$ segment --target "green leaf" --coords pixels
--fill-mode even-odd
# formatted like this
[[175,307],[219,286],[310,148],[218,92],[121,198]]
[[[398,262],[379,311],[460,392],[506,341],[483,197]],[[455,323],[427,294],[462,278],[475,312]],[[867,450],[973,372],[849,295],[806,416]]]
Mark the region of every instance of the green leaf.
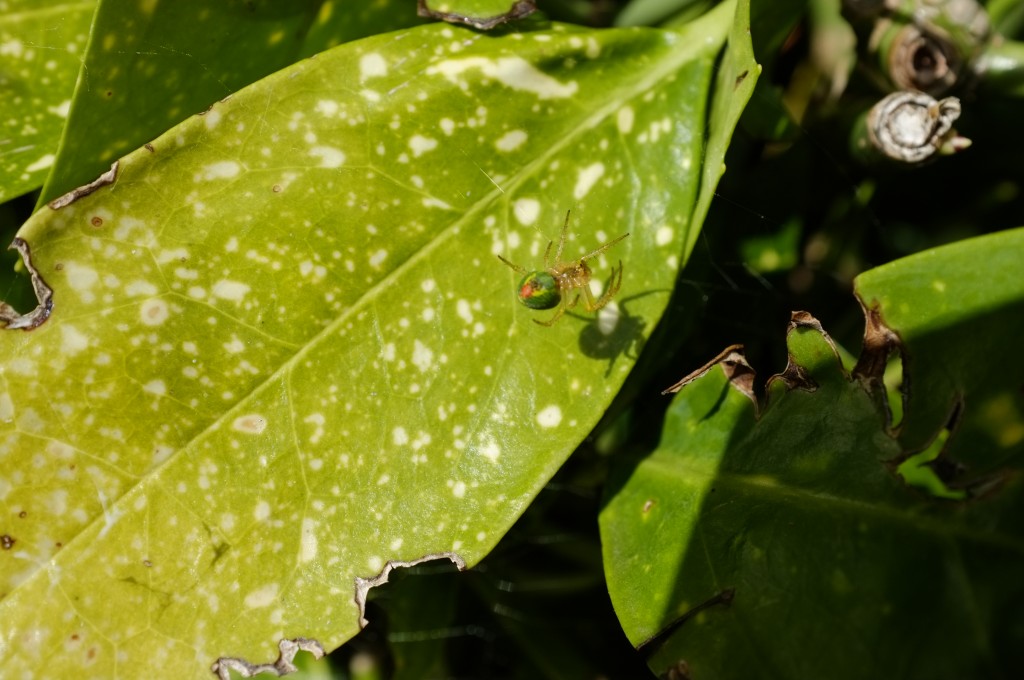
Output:
[[77,86],[56,162],[41,194],[40,205],[93,179],[121,155],[148,142],[182,120],[205,109],[244,86],[321,49],[378,32],[409,26],[419,22],[410,3],[398,0],[370,3],[346,3],[341,7],[326,0],[293,0],[283,3],[272,0],[175,0],[171,2],[130,2],[103,0],[98,6],[82,68],[84,76]]
[[60,134],[70,107],[72,93],[87,39],[90,21],[96,4],[95,0],[67,3],[60,0],[7,0],[0,4],[0,103],[0,202],[39,187],[53,164]]
[[505,23],[528,16],[536,10],[535,0],[418,0],[419,11],[423,15],[453,23],[464,24],[483,30],[488,30]]
[[[737,0],[736,5],[735,20],[729,34],[729,48],[723,56],[716,73],[716,84],[709,119],[709,135],[707,149],[701,177],[700,191],[696,213],[702,221],[706,215],[719,180],[725,171],[724,159],[729,140],[744,109],[752,94],[761,70],[754,57],[751,39],[749,0]],[[700,232],[695,230],[689,233],[685,246],[686,258],[691,253]]]
[[707,10],[708,6],[713,4],[713,0],[631,0],[615,18],[615,26],[629,26],[654,25],[671,18],[684,17],[691,20],[693,16],[698,16]]
[[958,242],[952,246],[932,249],[864,273],[855,280],[856,293],[865,307],[877,310],[881,323],[898,333],[899,349],[910,377],[905,383],[907,402],[899,437],[904,450],[915,452],[927,448],[943,428],[960,432],[946,443],[942,457],[946,464],[947,482],[965,486],[978,482],[987,487],[991,475],[1007,464],[1024,467],[1024,360],[1017,341],[1024,333],[1024,279],[1021,275],[1020,253],[1024,252],[1024,228]]
[[[392,559],[411,562],[440,553],[471,566],[484,556],[601,416],[633,363],[626,355],[611,369],[593,357],[586,328],[607,335],[631,318],[653,328],[681,263],[682,246],[701,225],[694,219],[710,79],[732,17],[728,5],[685,30],[549,31],[495,38],[440,24],[345,45],[268,77],[121,159],[115,181],[59,210],[43,209],[20,231],[39,273],[53,289],[53,315],[33,332],[1,332],[0,453],[6,528],[13,548],[0,554],[0,639],[20,641],[3,656],[2,674],[72,675],[203,676],[222,655],[269,663],[281,638],[313,637],[329,650],[358,631],[357,580],[375,577]],[[621,258],[625,268],[619,302],[592,316],[576,310],[548,329],[514,299],[515,276],[495,256],[536,267],[570,207],[574,215],[564,257],[577,257],[627,230],[630,237],[590,263],[600,281]]]
[[[858,291],[902,342],[911,389],[901,436],[890,434],[887,410],[866,386],[880,386],[886,348],[869,339],[854,379],[846,374],[831,343],[815,322],[794,322],[788,338],[790,366],[768,384],[769,400],[759,419],[750,400],[716,367],[684,386],[668,411],[659,448],[640,462],[622,466],[600,519],[609,591],[628,638],[643,649],[656,673],[684,663],[694,677],[862,678],[895,676],[917,678],[1010,677],[1024,660],[1024,589],[1019,574],[1024,552],[1022,480],[1005,469],[1022,465],[1020,401],[1009,401],[1008,386],[1024,384],[1021,358],[1014,356],[1022,310],[1018,260],[1024,229],[939,248],[865,273],[857,281]],[[928,424],[937,438],[959,395],[964,421],[947,433],[947,456],[979,446],[981,423],[990,424],[988,441],[1005,443],[1000,456],[987,459],[984,498],[957,504],[925,496],[903,484],[893,470]],[[980,354],[1005,360],[979,362]]]

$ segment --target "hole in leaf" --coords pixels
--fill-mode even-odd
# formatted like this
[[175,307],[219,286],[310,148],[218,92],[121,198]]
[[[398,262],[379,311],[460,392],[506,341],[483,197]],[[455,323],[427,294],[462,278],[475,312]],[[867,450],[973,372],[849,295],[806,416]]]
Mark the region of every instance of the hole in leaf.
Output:
[[38,304],[28,271],[24,265],[17,250],[6,248],[12,242],[21,224],[31,216],[36,198],[35,194],[29,194],[3,204],[0,208],[0,300],[5,301],[16,310],[30,310]]
[[891,428],[896,430],[902,422],[904,414],[904,401],[906,392],[903,377],[903,368],[902,357],[899,352],[894,352],[887,357],[883,374],[883,383],[888,404],[888,408],[890,415]]
[[950,428],[946,427],[941,430],[929,447],[903,461],[897,468],[897,472],[908,485],[920,489],[937,498],[942,498],[952,500],[965,500],[968,496],[967,491],[948,488],[937,470],[940,455],[945,447],[951,432]]

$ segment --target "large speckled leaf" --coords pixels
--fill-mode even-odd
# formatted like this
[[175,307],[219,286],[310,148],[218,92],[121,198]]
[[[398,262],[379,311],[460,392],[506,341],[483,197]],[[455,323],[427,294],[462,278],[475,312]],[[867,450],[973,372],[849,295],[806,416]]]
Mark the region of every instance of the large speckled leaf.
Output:
[[[985,496],[957,504],[922,495],[899,480],[893,465],[911,453],[889,429],[887,412],[868,388],[881,376],[865,372],[861,380],[846,375],[829,341],[814,324],[803,322],[789,331],[790,364],[782,379],[769,384],[770,400],[757,420],[752,402],[717,367],[683,388],[670,407],[659,447],[641,462],[623,466],[600,519],[610,594],[627,636],[647,654],[657,673],[685,664],[692,676],[726,678],[1011,677],[1024,661],[1024,536],[1022,478],[1003,469],[988,480]],[[1003,466],[1021,466],[1021,417],[970,395],[990,394],[979,386],[983,376],[997,392],[1024,382],[1020,359],[1013,359],[1020,316],[1019,254],[1021,230],[920,254],[864,274],[857,289],[904,341],[911,388],[906,426],[941,402],[947,416],[953,400],[945,381],[960,381],[966,411],[1002,414],[988,434],[1004,436]],[[979,441],[973,429],[950,434],[968,450]],[[857,366],[884,368],[884,356]],[[932,418],[933,438],[946,421]]]
[[60,134],[65,122],[96,2],[92,0],[71,3],[60,0],[1,0],[0,5],[0,202],[39,187],[53,164]]
[[[57,159],[40,196],[40,205],[93,179],[115,159],[240,88],[307,55],[348,40],[416,24],[415,5],[404,0],[338,3],[331,0],[220,0],[211,3],[206,0],[100,0],[82,67],[84,73],[77,87]],[[42,24],[48,30],[55,21],[52,17]]]
[[[39,274],[53,289],[53,315],[36,330],[0,332],[3,529],[9,548],[0,553],[0,639],[5,640],[2,675],[30,672],[53,677],[89,672],[104,677],[203,676],[221,655],[269,662],[280,638],[312,637],[330,649],[358,631],[355,579],[373,577],[391,561],[449,552],[471,566],[486,554],[603,413],[630,368],[633,335],[595,351],[593,338],[617,339],[621,328],[652,328],[666,304],[685,240],[701,225],[693,219],[704,140],[704,117],[715,60],[733,18],[728,4],[684,31],[575,31],[563,28],[497,39],[441,24],[369,39],[316,56],[247,88],[122,159],[116,181],[56,211],[45,207],[21,230]],[[536,267],[570,207],[574,216],[565,256],[577,256],[628,230],[630,237],[590,263],[602,281],[621,257],[625,269],[619,301],[596,317],[574,311],[548,329],[514,299],[515,276],[494,255]],[[609,346],[624,354],[609,370]]]

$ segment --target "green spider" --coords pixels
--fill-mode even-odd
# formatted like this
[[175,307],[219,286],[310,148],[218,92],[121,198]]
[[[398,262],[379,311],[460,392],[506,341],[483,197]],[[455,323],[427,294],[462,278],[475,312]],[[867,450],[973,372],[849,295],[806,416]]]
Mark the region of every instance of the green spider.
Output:
[[[498,255],[500,260],[515,271],[524,275],[518,285],[517,298],[524,305],[537,311],[560,307],[552,318],[546,321],[533,320],[540,325],[551,326],[562,317],[567,310],[575,307],[583,295],[586,312],[598,311],[609,303],[621,286],[623,267],[620,259],[617,270],[614,266],[607,288],[601,297],[595,301],[589,285],[592,273],[586,261],[597,256],[627,237],[629,233],[624,234],[606,243],[595,250],[575,260],[566,262],[561,260],[571,211],[567,211],[566,217],[555,254],[554,263],[548,264],[553,241],[548,243],[544,257],[544,270],[530,271]],[[583,290],[570,299],[570,293],[575,290]]]

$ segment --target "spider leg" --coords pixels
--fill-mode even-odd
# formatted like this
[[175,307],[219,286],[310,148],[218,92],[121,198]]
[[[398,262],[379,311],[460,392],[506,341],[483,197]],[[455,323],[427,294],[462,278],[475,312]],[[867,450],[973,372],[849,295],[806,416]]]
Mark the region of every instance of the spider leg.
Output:
[[544,266],[545,270],[549,269],[550,267],[549,261],[549,257],[551,249],[553,242],[549,241],[547,246],[545,250],[544,259]]
[[618,267],[613,269],[605,291],[599,299],[595,302],[590,294],[589,289],[586,289],[588,303],[586,311],[591,312],[599,310],[607,305],[619,290],[621,285],[623,272],[623,266],[621,261],[619,261]]
[[581,257],[580,260],[583,261],[595,257],[624,239],[630,235],[626,233],[606,243],[595,250]]
[[563,316],[568,306],[568,304],[565,297],[562,297],[562,302],[554,316],[546,321],[541,321],[535,318],[532,320],[538,324],[547,327],[551,326]]
[[600,302],[595,302],[592,292],[588,283],[588,285],[583,286],[584,298],[584,306],[587,312],[591,312],[601,308]]
[[567,212],[566,217],[560,236],[558,247],[556,251],[555,264],[561,262],[561,257],[563,250],[571,214],[571,210]]
[[500,255],[496,255],[500,260],[515,271],[519,273],[524,274],[529,273],[526,269],[518,265],[514,264]]

